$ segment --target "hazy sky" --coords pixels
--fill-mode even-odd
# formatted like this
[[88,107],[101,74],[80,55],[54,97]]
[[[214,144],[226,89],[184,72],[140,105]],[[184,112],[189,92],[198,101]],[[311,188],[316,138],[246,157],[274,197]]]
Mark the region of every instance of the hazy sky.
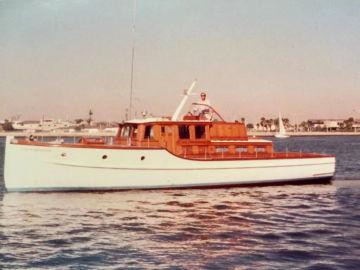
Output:
[[[206,90],[212,103],[230,120],[243,117],[252,122],[262,116],[275,118],[279,111],[294,122],[307,118],[342,118],[351,116],[360,117],[360,1],[356,0],[301,0],[261,0],[212,1],[137,0],[136,51],[134,75],[134,105],[139,112],[146,109],[157,115],[171,115],[180,101],[182,92],[197,77],[197,92]],[[19,114],[22,119],[39,118],[43,115],[55,118],[73,118],[86,116],[89,108],[93,109],[96,119],[122,120],[128,106],[130,82],[132,6],[134,1],[110,0],[0,0],[0,119]]]

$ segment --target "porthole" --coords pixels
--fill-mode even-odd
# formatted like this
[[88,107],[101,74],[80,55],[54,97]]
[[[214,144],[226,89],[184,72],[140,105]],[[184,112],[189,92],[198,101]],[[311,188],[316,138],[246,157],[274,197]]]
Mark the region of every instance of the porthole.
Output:
[[103,155],[102,158],[104,160],[108,158],[108,156],[107,155]]
[[66,157],[66,153],[61,153],[61,157]]
[[145,160],[145,156],[141,156],[141,161]]

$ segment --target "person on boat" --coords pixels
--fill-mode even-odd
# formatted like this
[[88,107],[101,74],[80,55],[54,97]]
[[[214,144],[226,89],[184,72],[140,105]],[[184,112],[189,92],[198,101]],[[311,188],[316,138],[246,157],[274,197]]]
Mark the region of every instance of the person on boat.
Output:
[[195,107],[193,109],[193,114],[196,115],[200,117],[200,119],[211,120],[212,116],[212,115],[209,105],[210,107],[210,102],[208,98],[207,100],[207,96],[205,92],[202,92],[200,95],[200,99],[199,101],[195,103]]

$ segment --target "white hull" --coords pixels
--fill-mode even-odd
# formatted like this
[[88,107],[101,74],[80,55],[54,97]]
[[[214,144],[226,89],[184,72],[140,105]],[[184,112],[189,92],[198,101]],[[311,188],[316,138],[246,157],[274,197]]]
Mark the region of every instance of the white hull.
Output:
[[[144,189],[190,187],[260,184],[306,180],[312,181],[318,179],[331,178],[335,170],[335,157],[287,159],[249,160],[206,161],[190,160],[177,157],[165,150],[143,149],[107,149],[73,148],[58,146],[49,147],[11,144],[9,138],[7,138],[5,157],[5,168],[4,172],[5,184],[8,191],[43,191],[66,190],[94,190],[127,189]],[[104,154],[107,158],[103,159]]]

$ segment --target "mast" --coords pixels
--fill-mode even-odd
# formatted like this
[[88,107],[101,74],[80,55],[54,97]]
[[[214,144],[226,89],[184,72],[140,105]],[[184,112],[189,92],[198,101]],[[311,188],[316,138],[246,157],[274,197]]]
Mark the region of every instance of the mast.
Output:
[[181,111],[185,104],[188,98],[191,94],[192,91],[196,84],[197,80],[195,79],[189,88],[185,91],[184,96],[181,102],[177,108],[171,119],[172,121],[176,121],[178,118],[181,112]]
[[129,107],[129,117],[131,120],[132,115],[132,111],[133,95],[133,79],[134,67],[135,49],[135,43],[136,17],[136,0],[134,0],[133,3],[133,7],[132,34],[132,45],[131,64],[131,69],[130,88]]

